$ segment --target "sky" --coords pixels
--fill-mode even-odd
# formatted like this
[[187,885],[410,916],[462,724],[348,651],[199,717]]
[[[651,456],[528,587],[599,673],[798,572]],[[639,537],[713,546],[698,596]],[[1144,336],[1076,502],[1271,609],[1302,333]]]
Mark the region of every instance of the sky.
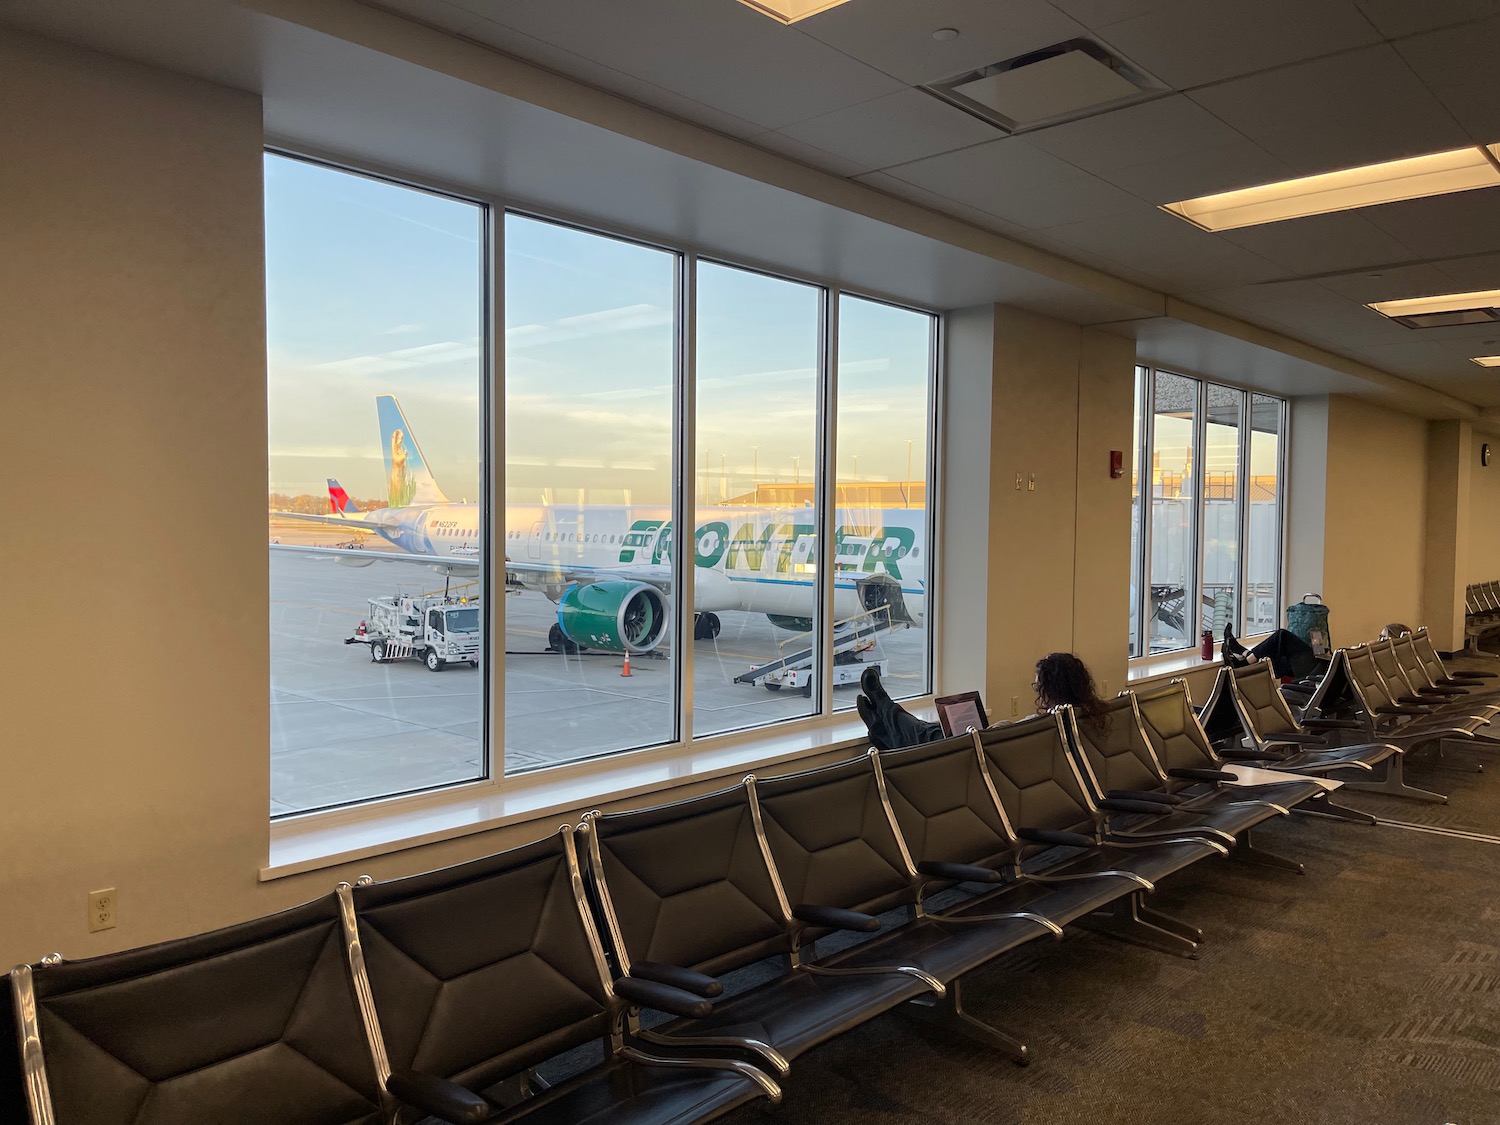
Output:
[[[374,402],[376,394],[396,394],[429,466],[450,499],[474,499],[478,494],[483,346],[484,211],[468,202],[269,154],[266,169],[270,492],[323,492],[325,477],[336,477],[354,497],[381,497],[385,479]],[[668,252],[510,213],[504,222],[507,491],[511,502],[667,503],[670,497],[677,258]],[[748,492],[756,482],[810,481],[815,449],[819,291],[811,286],[705,261],[699,264],[695,494],[702,504]],[[838,434],[841,480],[922,480],[925,476],[931,317],[846,295],[840,302]]]

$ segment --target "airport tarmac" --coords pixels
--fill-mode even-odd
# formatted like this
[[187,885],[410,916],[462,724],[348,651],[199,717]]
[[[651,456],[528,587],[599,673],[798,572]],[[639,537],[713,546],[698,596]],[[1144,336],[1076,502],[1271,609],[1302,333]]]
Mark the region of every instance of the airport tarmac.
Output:
[[[421,567],[378,561],[382,550],[371,546],[372,565],[351,568],[328,558],[271,550],[271,814],[282,815],[478,778],[483,774],[483,666],[455,666],[434,674],[416,659],[373,664],[367,646],[342,643],[368,614],[368,597],[442,591],[442,577]],[[505,770],[511,774],[668,741],[674,737],[671,656],[632,658],[630,677],[623,677],[620,654],[588,652],[570,655],[547,651],[547,632],[556,619],[555,607],[540,592],[524,591],[506,597]],[[780,655],[778,645],[797,646],[798,636],[773,626],[763,614],[725,613],[718,638],[694,642],[694,727],[700,734],[727,731],[810,713],[814,702],[797,691],[734,683],[734,676]],[[895,695],[913,694],[921,686],[926,630],[908,629],[885,634],[865,657],[890,660],[887,682]],[[836,708],[853,709],[857,686],[836,688]]]

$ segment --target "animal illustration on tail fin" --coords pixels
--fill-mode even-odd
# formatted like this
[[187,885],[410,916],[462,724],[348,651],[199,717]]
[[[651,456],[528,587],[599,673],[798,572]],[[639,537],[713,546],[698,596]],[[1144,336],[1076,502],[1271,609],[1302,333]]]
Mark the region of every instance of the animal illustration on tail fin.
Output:
[[450,503],[430,472],[414,435],[395,397],[390,395],[377,396],[377,408],[380,423],[388,484],[388,504],[393,508]]

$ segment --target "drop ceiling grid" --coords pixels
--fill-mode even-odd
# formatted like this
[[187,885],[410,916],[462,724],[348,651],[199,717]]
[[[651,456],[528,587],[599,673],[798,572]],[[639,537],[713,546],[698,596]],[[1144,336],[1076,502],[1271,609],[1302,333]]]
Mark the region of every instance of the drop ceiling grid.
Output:
[[[1335,0],[1312,6],[1293,0],[1246,5],[1237,0],[932,0],[855,0],[788,29],[779,27],[731,0],[637,0],[627,17],[615,0],[571,0],[568,5],[496,4],[475,0],[379,0],[404,11],[803,161],[1092,265],[1186,297],[1310,277],[1325,279],[1474,251],[1470,203],[1436,199],[1211,236],[1161,214],[1158,204],[1306,172],[1464,144],[1469,138],[1450,102],[1474,96],[1460,79],[1451,98],[1435,97],[1442,57],[1477,26],[1500,36],[1500,21],[1434,31],[1429,27],[1481,15],[1468,0],[1439,1],[1443,13],[1410,20],[1385,0]],[[1176,85],[1197,87],[1012,138],[910,87],[1081,33],[1086,27],[1108,46]],[[1320,325],[1306,315],[1271,317],[1304,338],[1346,351],[1385,345],[1388,354],[1431,357],[1433,345],[1403,351],[1362,303],[1317,282],[1333,302]],[[1478,249],[1500,251],[1499,218],[1479,225]],[[958,40],[932,41],[937,26],[960,27]],[[1391,34],[1415,36],[1393,47],[1383,40]]]

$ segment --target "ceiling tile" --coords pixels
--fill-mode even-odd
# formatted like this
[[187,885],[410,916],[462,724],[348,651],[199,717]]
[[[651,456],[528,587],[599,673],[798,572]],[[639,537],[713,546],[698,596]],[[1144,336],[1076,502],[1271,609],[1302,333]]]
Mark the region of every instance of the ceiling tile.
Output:
[[998,201],[1081,176],[1077,168],[1032,146],[1023,139],[1011,137],[885,169],[893,176],[951,199],[991,212]]
[[1389,40],[1484,17],[1500,14],[1500,0],[1378,0],[1355,0],[1359,7],[1375,27]]
[[775,131],[765,131],[745,138],[749,143],[841,177],[851,178],[866,170],[866,166],[795,139]]
[[1052,5],[1090,29],[1105,26],[1173,6],[1179,0],[1051,0]]
[[[1045,0],[921,0],[861,0],[820,13],[796,25],[798,30],[860,61],[914,85],[948,78],[1082,35],[1085,29]],[[940,42],[932,39],[932,31],[948,26],[961,32],[956,39]]]
[[1248,284],[1285,277],[1287,270],[1153,208],[1143,208],[1140,214],[1125,222],[1114,216],[1054,227],[1046,231],[1049,236],[1116,260],[1129,262],[1152,274],[1174,280],[1178,294],[1198,289]]
[[1473,140],[1484,143],[1500,143],[1500,98],[1496,97],[1493,75],[1496,55],[1500,48],[1500,17],[1478,23],[1455,27],[1406,40],[1396,45],[1403,57],[1431,91],[1470,133]]
[[[772,21],[740,3],[704,3],[699,0],[568,0],[567,4],[510,1],[500,4],[463,0],[462,6],[502,25],[772,130],[897,91],[903,83],[791,28]],[[494,45],[507,49],[503,37]]]
[[790,126],[779,131],[784,135],[859,165],[860,172],[905,163],[927,156],[980,144],[1004,135],[992,125],[920,90],[905,90]]
[[1347,274],[1319,278],[1318,283],[1348,299],[1362,304],[1424,296],[1451,291],[1452,281],[1433,265],[1423,263],[1405,266],[1383,267],[1378,270],[1352,272]]
[[1234,306],[1242,310],[1248,320],[1271,319],[1298,338],[1338,350],[1406,342],[1409,330],[1310,280],[1300,280],[1281,284],[1229,288],[1195,296]]
[[[1468,388],[1461,389],[1448,380],[1455,379],[1484,386],[1486,380],[1482,369],[1436,344],[1425,341],[1408,341],[1400,343],[1347,349],[1352,358],[1360,359],[1384,371],[1423,382],[1471,401]],[[1493,375],[1488,377],[1500,388],[1500,382]]]
[[1002,218],[1030,229],[1043,229],[1093,218],[1116,215],[1119,222],[1132,222],[1131,214],[1147,208],[1134,196],[1095,177],[1081,174],[1077,177],[1038,189],[997,198],[989,208]]
[[1291,177],[1296,174],[1290,166],[1239,135],[1230,133],[1236,139],[1230,144],[1100,173],[1101,177],[1153,204],[1163,204]]
[[1369,220],[1405,245],[1416,259],[1460,258],[1468,255],[1500,251],[1500,189],[1490,188],[1372,207],[1363,211]]
[[1324,274],[1389,263],[1400,263],[1410,258],[1408,248],[1358,214],[1338,213],[1284,221],[1222,232],[1226,239],[1302,275]]
[[1185,89],[1355,47],[1379,43],[1381,38],[1350,0],[1322,0],[1318,4],[1300,0],[1181,0],[1176,4],[1098,28],[1098,35],[1109,45],[1175,89]]
[[1190,97],[1207,110],[1304,174],[1462,147],[1469,139],[1389,45],[1383,45],[1236,80],[1191,93]]
[[853,177],[857,182],[901,199],[916,203],[938,212],[947,214],[988,230],[1010,237],[1028,234],[1023,227],[1005,221],[994,215],[944,197],[880,171],[876,171]]
[[[1464,291],[1500,289],[1500,253],[1482,253],[1463,257],[1437,261],[1431,264],[1446,278],[1455,283],[1454,288],[1447,291]],[[1429,292],[1441,292],[1446,290],[1439,288]]]
[[1025,231],[1017,236],[1017,240],[1040,249],[1046,250],[1063,258],[1104,272],[1153,290],[1164,292],[1170,292],[1174,287],[1167,279],[1144,271],[1132,264],[1128,264],[1053,237],[1050,230],[1040,231]]
[[448,0],[379,0],[380,7],[414,18],[588,84],[692,122],[733,136],[748,137],[765,127],[721,111],[670,90],[495,23]]
[[1171,95],[1028,133],[1028,142],[1093,174],[1181,155],[1242,140],[1237,133],[1185,96]]

